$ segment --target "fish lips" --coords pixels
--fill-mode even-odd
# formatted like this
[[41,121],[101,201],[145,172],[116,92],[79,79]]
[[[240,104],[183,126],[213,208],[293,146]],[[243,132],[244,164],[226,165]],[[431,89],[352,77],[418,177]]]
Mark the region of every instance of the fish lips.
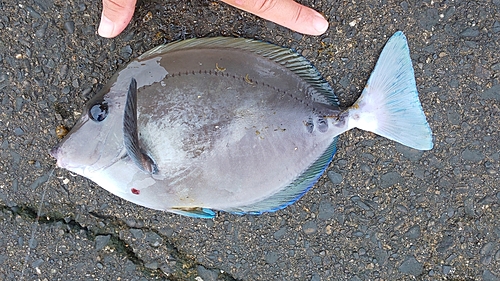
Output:
[[53,147],[50,149],[49,150],[49,154],[54,158],[57,160],[58,160],[58,155],[60,144],[57,144],[57,145]]

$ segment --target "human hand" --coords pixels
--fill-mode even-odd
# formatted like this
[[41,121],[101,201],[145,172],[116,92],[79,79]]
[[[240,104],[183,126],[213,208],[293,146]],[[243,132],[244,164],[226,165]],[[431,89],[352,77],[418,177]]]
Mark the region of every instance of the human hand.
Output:
[[318,12],[308,7],[302,5],[292,0],[220,0],[230,5],[256,15],[267,20],[271,21],[300,33],[312,35],[321,35],[328,29],[328,21]]
[[135,8],[136,0],[103,0],[103,9],[99,26],[98,30],[98,34],[103,37],[110,38],[116,37],[118,35],[124,30],[129,23],[134,13]]
[[[293,30],[301,33],[313,35],[319,35],[325,32],[328,27],[328,23],[322,15],[310,8],[299,4],[292,0],[220,0],[226,3]],[[132,18],[135,8],[136,0],[103,0],[103,10],[99,27],[98,32],[100,36],[108,38],[113,38],[122,32],[126,27]]]

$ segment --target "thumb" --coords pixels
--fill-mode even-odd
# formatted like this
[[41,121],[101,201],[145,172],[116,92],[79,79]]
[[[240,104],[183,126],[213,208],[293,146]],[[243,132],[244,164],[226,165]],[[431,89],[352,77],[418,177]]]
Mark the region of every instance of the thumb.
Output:
[[328,29],[328,21],[318,12],[310,8],[297,3],[292,0],[221,0],[228,4],[254,14],[300,33],[312,35],[321,35]]
[[103,0],[103,9],[101,19],[98,30],[98,34],[103,37],[112,38],[116,36],[122,32],[126,27],[130,21],[134,13],[135,5],[137,0]]

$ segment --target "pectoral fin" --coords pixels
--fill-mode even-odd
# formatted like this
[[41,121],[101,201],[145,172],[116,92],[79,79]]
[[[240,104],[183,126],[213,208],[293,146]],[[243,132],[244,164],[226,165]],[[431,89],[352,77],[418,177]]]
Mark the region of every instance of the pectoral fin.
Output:
[[124,144],[128,155],[131,159],[142,171],[153,174],[158,172],[157,166],[149,155],[142,149],[141,149],[138,135],[137,108],[137,84],[136,79],[132,78],[127,95],[124,115],[123,120],[123,124]]

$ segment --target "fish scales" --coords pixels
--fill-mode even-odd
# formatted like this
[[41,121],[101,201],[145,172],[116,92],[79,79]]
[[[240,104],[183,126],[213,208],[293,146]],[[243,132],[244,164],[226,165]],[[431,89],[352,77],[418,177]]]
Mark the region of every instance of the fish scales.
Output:
[[[388,88],[406,92],[402,97],[397,97],[399,92],[389,94],[405,101],[410,95],[410,120],[399,128],[404,132],[416,124],[422,128],[399,139],[390,125],[382,123],[397,117],[398,108],[375,105],[373,95],[386,84],[374,78],[377,67],[368,82],[379,86],[372,91],[365,92],[353,107],[341,110],[332,89],[308,61],[290,50],[258,41],[233,38],[193,39],[158,47],[146,53],[115,74],[105,88],[88,103],[87,112],[59,145],[52,150],[52,154],[58,161],[58,165],[88,178],[118,196],[146,207],[197,217],[214,217],[214,210],[255,214],[280,209],[296,201],[315,183],[335,154],[337,136],[353,127],[361,127],[419,149],[431,149],[432,137],[418,100],[406,39],[401,32],[394,34],[394,47],[401,60],[390,59],[390,69],[400,67],[395,74],[383,78],[391,83]],[[157,170],[147,169],[153,165]]]

